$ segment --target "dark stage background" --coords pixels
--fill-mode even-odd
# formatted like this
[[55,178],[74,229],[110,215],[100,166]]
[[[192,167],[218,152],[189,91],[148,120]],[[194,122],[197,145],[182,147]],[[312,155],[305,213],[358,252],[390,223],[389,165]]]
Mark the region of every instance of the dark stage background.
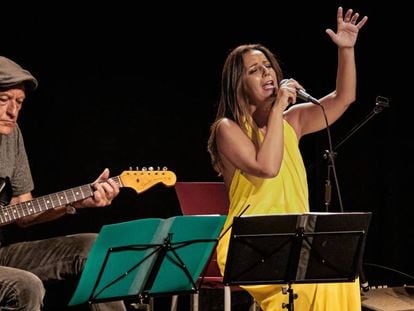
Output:
[[[240,44],[260,42],[273,50],[280,60],[286,77],[294,77],[315,97],[323,96],[335,87],[337,49],[325,32],[326,27],[336,29],[336,8],[340,3],[346,9],[351,7],[370,18],[361,33],[356,47],[358,74],[358,92],[356,102],[340,120],[331,127],[333,141],[335,145],[355,126],[373,112],[378,94],[390,98],[390,107],[371,119],[338,149],[336,165],[345,211],[372,211],[373,215],[366,246],[365,261],[413,275],[412,252],[412,222],[413,213],[411,177],[412,166],[408,135],[412,133],[410,115],[402,109],[404,96],[411,89],[404,86],[403,72],[408,69],[409,57],[404,55],[406,42],[401,13],[396,10],[398,4],[355,1],[331,1],[281,4],[275,3],[255,2],[230,8],[220,5],[198,3],[193,5],[163,4],[124,4],[119,1],[87,8],[80,5],[59,3],[44,11],[38,7],[3,10],[0,53],[13,59],[29,69],[39,80],[39,88],[26,100],[20,121],[36,185],[35,196],[51,193],[90,182],[107,166],[114,176],[135,166],[166,166],[176,174],[179,181],[220,181],[211,167],[206,145],[218,98],[221,69],[228,50]],[[97,231],[105,224],[147,217],[169,217],[180,213],[174,189],[158,185],[139,195],[128,189],[123,189],[120,196],[106,209],[84,211],[75,216],[25,230],[20,238],[35,238],[74,232]],[[304,137],[301,144],[308,173],[312,211],[324,211],[323,197],[327,166],[322,153],[327,147],[327,135],[325,131]],[[373,283],[393,285],[414,282],[398,273],[368,265],[366,269]],[[334,195],[330,212],[339,211],[338,202]]]

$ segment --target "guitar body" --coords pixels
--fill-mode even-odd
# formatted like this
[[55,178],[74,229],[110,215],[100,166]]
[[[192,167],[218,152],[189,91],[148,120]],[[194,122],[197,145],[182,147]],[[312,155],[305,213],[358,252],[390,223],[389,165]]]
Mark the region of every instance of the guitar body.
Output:
[[[92,184],[88,184],[62,191],[48,195],[43,196],[27,201],[11,205],[8,205],[12,197],[12,191],[9,178],[0,179],[0,226],[13,222],[20,218],[45,211],[54,208],[79,201],[92,196],[94,191]],[[137,193],[141,193],[157,184],[161,183],[167,186],[173,186],[176,182],[176,177],[174,173],[165,169],[161,170],[145,169],[139,171],[125,171],[118,176],[109,178],[117,183],[120,188],[124,187],[133,188]]]
[[10,203],[12,196],[12,190],[10,181],[9,177],[5,177],[7,178],[0,178],[0,207],[3,206],[7,205]]

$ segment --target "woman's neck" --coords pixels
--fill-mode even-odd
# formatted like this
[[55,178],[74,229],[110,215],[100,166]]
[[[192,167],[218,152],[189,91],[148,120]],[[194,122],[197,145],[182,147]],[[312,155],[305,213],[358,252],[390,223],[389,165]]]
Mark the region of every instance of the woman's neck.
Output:
[[263,102],[265,103],[251,107],[255,107],[252,110],[252,117],[259,129],[260,128],[265,128],[267,125],[268,119],[272,106],[273,102]]

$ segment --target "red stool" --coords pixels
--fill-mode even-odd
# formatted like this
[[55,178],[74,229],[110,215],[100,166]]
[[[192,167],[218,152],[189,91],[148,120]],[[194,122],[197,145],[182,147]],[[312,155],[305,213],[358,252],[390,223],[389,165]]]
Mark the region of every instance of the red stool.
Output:
[[[175,187],[176,192],[180,205],[181,210],[183,215],[206,215],[210,214],[227,215],[229,205],[229,201],[225,187],[224,182],[176,182]],[[201,276],[198,282],[202,282],[200,288],[207,289],[215,289],[220,288],[224,289],[224,311],[231,311],[231,291],[237,290],[239,291],[244,290],[237,286],[224,286],[223,279],[217,264],[216,252],[214,251],[203,278]],[[198,311],[198,293],[194,293],[191,298],[193,311]],[[176,310],[177,305],[178,295],[173,295],[172,302],[171,311]],[[255,302],[252,309],[250,310],[255,310]]]

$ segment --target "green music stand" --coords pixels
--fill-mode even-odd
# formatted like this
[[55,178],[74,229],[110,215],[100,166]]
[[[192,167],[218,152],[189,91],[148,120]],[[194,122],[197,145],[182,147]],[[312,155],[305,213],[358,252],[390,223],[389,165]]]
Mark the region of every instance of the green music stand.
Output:
[[184,293],[193,293],[198,291],[196,283],[212,253],[225,220],[225,216],[207,215],[209,216],[178,216],[165,219],[150,218],[103,226],[96,241],[91,250],[77,288],[68,306],[81,304],[126,299],[143,299],[150,296]]

